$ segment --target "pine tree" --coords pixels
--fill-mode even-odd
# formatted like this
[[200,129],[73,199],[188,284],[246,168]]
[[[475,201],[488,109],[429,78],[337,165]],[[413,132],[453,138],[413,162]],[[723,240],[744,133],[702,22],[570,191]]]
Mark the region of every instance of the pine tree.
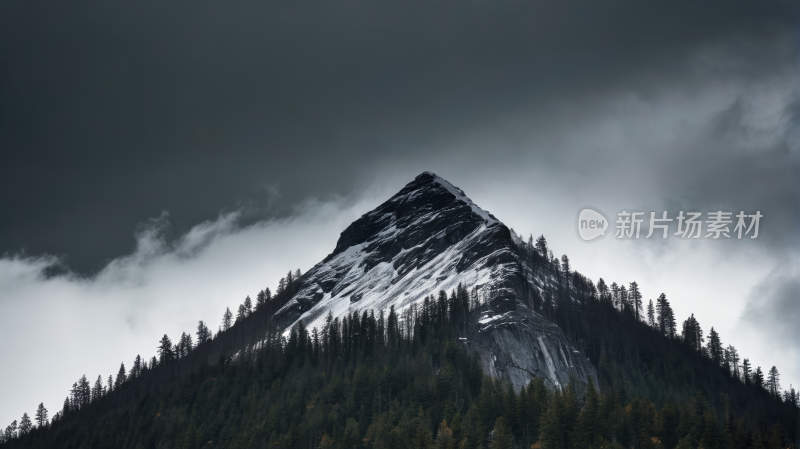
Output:
[[647,310],[648,324],[650,327],[654,328],[656,327],[655,316],[655,310],[654,308],[652,298],[649,302]]
[[769,440],[769,444],[771,448],[782,449],[787,447],[785,439],[785,433],[783,427],[779,421],[773,427]]
[[742,379],[745,385],[750,385],[752,382],[751,365],[749,359],[745,358],[742,363]]
[[676,334],[676,325],[674,315],[670,305],[664,293],[663,293],[657,298],[656,305],[656,310],[658,314],[658,328],[665,336],[669,336],[671,338],[675,338]]
[[140,376],[141,376],[143,367],[142,366],[142,360],[138,353],[133,363],[130,375],[131,378],[136,378]]
[[570,280],[571,268],[570,261],[567,255],[565,253],[561,258],[561,272],[563,279],[562,284],[565,290],[568,297],[571,295],[571,289]]
[[121,363],[114,385],[114,389],[116,390],[120,388],[127,380],[127,376],[125,366],[124,368],[124,363]]
[[79,380],[77,384],[77,394],[79,402],[81,407],[88,405],[91,401],[91,385],[84,374]]
[[246,315],[246,316],[250,316],[252,312],[252,302],[249,295],[248,296],[247,295],[243,304],[245,309]]
[[730,404],[726,397],[725,426],[722,433],[722,447],[736,447],[737,429],[737,424],[736,417]]
[[244,304],[240,304],[238,307],[235,322],[237,323],[244,319],[247,315],[247,312],[246,308]]
[[739,364],[740,358],[737,350],[732,345],[728,345],[726,349],[726,355],[727,363],[729,367],[731,373],[736,379],[740,379],[740,375]]
[[680,416],[679,411],[674,402],[671,396],[667,396],[664,400],[662,408],[658,413],[660,422],[660,432],[659,436],[662,442],[665,447],[674,447],[678,444],[679,436],[679,432]]
[[19,426],[19,436],[21,437],[28,434],[32,430],[33,426],[31,421],[27,413],[24,413],[20,421]]
[[102,376],[98,375],[98,377],[92,389],[92,401],[94,402],[100,399],[105,394],[105,389],[103,385]]
[[704,338],[702,334],[702,329],[693,314],[684,322],[681,337],[685,343],[696,350],[702,353]]
[[47,424],[48,420],[48,410],[44,407],[43,403],[40,403],[37,409],[35,416],[37,423],[38,427],[43,427]]
[[261,290],[256,296],[256,303],[254,307],[256,311],[258,310],[265,305],[266,305],[267,300],[266,298],[266,294],[264,290]]
[[197,337],[197,344],[199,345],[211,339],[211,332],[201,319],[198,323],[196,335]]
[[548,249],[546,240],[544,236],[540,235],[536,240],[535,247],[536,249],[543,258],[548,258]]
[[681,438],[678,442],[678,444],[675,449],[693,449],[692,445],[691,444],[691,439],[689,435],[684,436],[686,437]]
[[753,376],[753,384],[759,388],[759,389],[763,389],[765,387],[764,380],[764,376],[763,371],[762,371],[760,366],[758,366]]
[[193,342],[190,334],[183,332],[180,338],[178,345],[178,357],[182,358],[188,355],[191,351],[193,347]]
[[165,333],[162,338],[158,347],[159,361],[160,364],[170,361],[174,358],[172,346],[172,342]]
[[640,322],[640,318],[642,310],[642,296],[639,290],[638,283],[634,281],[629,284],[629,295],[630,301],[635,313],[636,320]]
[[232,321],[233,315],[229,308],[226,308],[226,311],[223,316],[222,325],[222,331],[226,331],[230,329],[232,325]]
[[620,291],[619,286],[616,282],[612,282],[610,286],[611,295],[612,303],[616,308],[621,308],[620,299]]
[[767,389],[774,398],[780,399],[780,394],[781,388],[779,380],[780,375],[776,367],[774,366],[768,371],[767,382]]
[[446,419],[441,422],[437,432],[436,439],[436,447],[439,448],[445,449],[452,444],[453,438],[453,432],[451,428],[447,425]]
[[576,430],[576,439],[575,443],[576,447],[590,448],[595,446],[599,441],[602,431],[599,414],[600,410],[599,397],[593,381],[590,377],[588,382],[584,406],[580,413]]
[[283,295],[283,294],[286,289],[286,281],[284,278],[280,278],[276,291],[276,295],[279,296]]
[[611,295],[608,287],[606,283],[603,278],[600,278],[597,284],[597,288],[599,295],[599,301],[610,302],[611,300]]
[[540,428],[540,441],[542,449],[567,449],[565,443],[564,438],[565,426],[563,422],[564,409],[563,396],[561,392],[557,391],[549,399],[548,407],[542,418]]
[[505,418],[500,417],[496,419],[493,434],[491,448],[494,449],[512,449],[512,433],[510,428],[507,424]]
[[5,433],[6,437],[6,441],[9,441],[17,437],[17,421],[15,420],[6,428]]
[[700,446],[705,449],[721,449],[721,437],[718,425],[717,417],[710,409],[706,411],[704,419],[705,424],[701,439]]
[[707,346],[708,353],[710,358],[716,363],[721,367],[723,363],[723,355],[724,357],[722,346],[719,335],[712,326],[708,339],[709,338]]

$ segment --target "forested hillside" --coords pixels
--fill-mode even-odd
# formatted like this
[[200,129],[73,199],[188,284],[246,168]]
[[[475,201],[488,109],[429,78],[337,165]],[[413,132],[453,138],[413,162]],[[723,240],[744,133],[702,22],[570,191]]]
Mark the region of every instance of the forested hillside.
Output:
[[219,332],[213,334],[202,321],[198,325],[196,346],[186,333],[174,345],[165,334],[158,347],[158,356],[146,362],[137,356],[129,372],[122,366],[116,377],[92,385],[85,377],[76,382],[61,411],[50,420],[39,409],[40,425],[14,423],[4,431],[2,448],[304,448],[543,448],[622,447],[645,448],[796,448],[799,397],[793,388],[781,389],[778,370],[753,368],[711,328],[707,338],[693,315],[679,325],[664,294],[646,307],[635,281],[625,286],[599,280],[596,284],[571,268],[568,257],[554,258],[543,237],[523,245],[536,277],[526,297],[533,309],[555,321],[599,370],[599,385],[571,381],[564,389],[549,389],[539,377],[517,392],[502,378],[486,377],[476,356],[465,348],[464,330],[474,325],[490,302],[465,286],[425,298],[421,306],[399,315],[394,309],[328,318],[323,329],[306,329],[300,322],[286,334],[269,319],[290,298],[301,274],[297,271],[282,279],[274,296],[266,289],[257,295],[254,307],[248,297],[235,314],[226,309]]

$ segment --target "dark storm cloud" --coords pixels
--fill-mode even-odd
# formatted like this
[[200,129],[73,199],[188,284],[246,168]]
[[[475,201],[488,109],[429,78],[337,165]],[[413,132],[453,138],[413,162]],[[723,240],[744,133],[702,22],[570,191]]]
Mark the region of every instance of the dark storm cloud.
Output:
[[[0,8],[0,144],[4,155],[0,170],[0,197],[4,210],[0,233],[0,251],[66,254],[69,266],[82,271],[97,270],[106,260],[133,250],[133,226],[168,209],[178,234],[226,209],[246,207],[254,218],[286,212],[282,207],[312,194],[342,194],[367,185],[382,167],[420,157],[437,141],[518,110],[546,110],[547,105],[582,101],[621,90],[650,95],[663,83],[701,84],[712,77],[759,78],[786,63],[786,43],[796,12],[791,3],[774,1],[469,1],[360,1],[326,2],[54,2],[4,2]],[[706,47],[726,54],[698,72],[694,58]]]

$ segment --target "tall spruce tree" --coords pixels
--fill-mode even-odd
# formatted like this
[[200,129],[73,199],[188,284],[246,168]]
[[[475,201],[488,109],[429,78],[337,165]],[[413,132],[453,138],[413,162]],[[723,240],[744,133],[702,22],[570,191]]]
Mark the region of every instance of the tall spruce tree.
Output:
[[286,279],[282,277],[279,281],[276,290],[276,295],[279,296],[283,295],[286,289]]
[[755,371],[753,375],[753,384],[757,387],[761,389],[765,388],[765,383],[764,374],[760,366],[758,366]]
[[491,449],[512,449],[512,434],[510,426],[506,422],[505,417],[498,417],[495,422],[495,426],[493,431]]
[[163,364],[170,361],[174,358],[172,342],[166,333],[162,338],[159,343],[158,349],[159,359],[159,363]]
[[560,391],[555,391],[549,399],[547,409],[543,416],[540,427],[540,444],[543,449],[567,449],[564,436],[565,431],[564,414],[565,416],[563,396]]
[[599,301],[607,302],[610,300],[610,296],[609,289],[606,283],[603,278],[600,278],[597,283],[598,297]]
[[266,304],[266,295],[264,290],[261,290],[256,296],[256,302],[253,308],[257,311]]
[[197,338],[197,344],[199,345],[211,339],[211,332],[201,319],[198,323],[196,334]]
[[612,282],[610,286],[611,296],[613,305],[617,308],[621,308],[620,299],[620,290],[619,286],[616,282]]
[[588,381],[585,397],[585,404],[579,415],[576,433],[575,447],[592,448],[598,444],[603,431],[599,414],[600,408],[599,397],[593,381],[590,377]]
[[137,355],[132,365],[132,368],[130,373],[130,377],[132,378],[136,378],[140,376],[141,376],[143,367],[142,366],[142,361],[141,356],[137,354]]
[[729,367],[731,373],[735,378],[740,379],[740,365],[739,367],[740,357],[735,347],[729,344],[726,349],[726,356]]
[[193,342],[190,334],[183,332],[180,338],[178,345],[178,353],[179,351],[178,357],[182,358],[188,355],[193,348]]
[[223,316],[222,325],[222,331],[226,331],[231,328],[232,324],[233,315],[229,308],[226,308],[226,311]]
[[772,396],[778,399],[780,399],[781,386],[779,381],[780,377],[779,373],[776,367],[774,366],[768,371],[767,380],[767,389]]
[[630,303],[634,310],[634,314],[637,321],[641,321],[642,307],[642,296],[637,282],[634,281],[629,284],[629,288],[628,295],[630,299]]
[[88,380],[84,374],[79,380],[77,384],[78,390],[78,398],[81,407],[88,405],[91,401],[91,386]]
[[9,441],[17,437],[17,421],[15,420],[8,426],[7,427],[5,433],[6,437],[6,441]]
[[38,407],[36,412],[35,417],[38,427],[44,427],[48,422],[48,411],[41,402]]
[[548,248],[546,240],[544,236],[540,235],[536,240],[535,247],[541,256],[543,258],[547,259],[548,257]]
[[561,258],[561,272],[563,280],[562,285],[568,297],[571,295],[571,273],[572,273],[570,261],[565,253]]
[[742,380],[746,385],[750,385],[752,382],[751,364],[748,358],[745,358],[742,363]]
[[619,285],[619,297],[620,309],[623,313],[628,314],[632,312],[632,310],[630,306],[629,297],[628,291],[624,285]]
[[19,437],[25,436],[32,430],[33,426],[30,418],[27,413],[24,413],[20,421],[19,426]]
[[245,309],[246,315],[247,316],[249,316],[252,312],[253,307],[251,299],[249,295],[248,294],[245,299],[243,304]]
[[722,366],[724,357],[722,344],[719,335],[712,326],[709,334],[707,348],[709,356],[714,362],[720,366]]
[[247,317],[247,310],[244,304],[240,304],[238,307],[236,316],[235,321],[237,323]]
[[685,343],[686,343],[691,347],[699,352],[702,352],[703,343],[705,339],[702,334],[702,329],[693,314],[683,323],[683,327],[681,337]]
[[676,324],[673,312],[665,294],[663,292],[657,299],[656,306],[656,310],[658,314],[658,328],[663,334],[671,338],[675,338],[676,334]]
[[124,363],[121,363],[115,382],[114,386],[115,390],[119,389],[127,380],[127,376],[126,369],[124,365]]
[[103,383],[102,376],[99,374],[92,389],[92,400],[93,402],[98,400],[104,396],[105,390]]

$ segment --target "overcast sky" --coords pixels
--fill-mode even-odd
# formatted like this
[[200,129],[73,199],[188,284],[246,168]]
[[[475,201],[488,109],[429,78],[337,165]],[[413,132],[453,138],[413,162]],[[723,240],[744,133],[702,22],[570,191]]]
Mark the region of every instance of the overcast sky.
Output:
[[[0,371],[2,427],[43,402],[53,415],[79,376],[106,377],[139,354],[150,358],[164,332],[174,339],[203,319],[216,328],[223,312],[297,267],[305,271],[332,251],[341,230],[426,170],[438,173],[523,236],[544,234],[557,255],[568,253],[575,268],[596,281],[638,282],[646,300],[665,292],[681,322],[693,312],[706,332],[714,325],[722,339],[765,370],[776,364],[784,387],[800,383],[800,49],[797,5],[778,0],[484,0],[281,2],[262,1],[138,2],[14,0],[0,3],[0,255],[0,345],[6,362]],[[618,241],[610,237],[589,245],[577,240],[573,223],[579,207],[594,205],[611,216],[624,208],[646,211],[762,211],[758,239],[686,240],[678,238]]]

